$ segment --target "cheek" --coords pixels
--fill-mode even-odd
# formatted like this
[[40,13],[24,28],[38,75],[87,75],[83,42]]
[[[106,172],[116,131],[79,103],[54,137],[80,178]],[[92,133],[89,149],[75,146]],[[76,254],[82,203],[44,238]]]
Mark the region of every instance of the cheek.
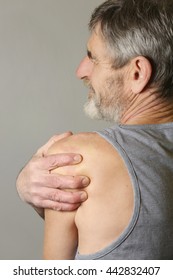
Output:
[[93,69],[92,74],[90,78],[90,82],[92,87],[93,88],[95,93],[99,96],[103,98],[107,96],[108,93],[109,95],[110,89],[112,89],[113,85],[115,79],[113,74],[108,70],[110,69],[101,68],[100,65],[95,65],[95,66]]
[[92,81],[93,80],[97,80],[97,81],[104,78],[106,74],[104,70],[102,69],[100,65],[94,65],[91,76]]
[[92,73],[91,79],[90,80],[93,87],[94,87],[94,86],[98,88],[98,87],[102,87],[103,83],[104,85],[105,76],[106,76],[103,72],[99,71],[98,67],[97,69],[96,67]]

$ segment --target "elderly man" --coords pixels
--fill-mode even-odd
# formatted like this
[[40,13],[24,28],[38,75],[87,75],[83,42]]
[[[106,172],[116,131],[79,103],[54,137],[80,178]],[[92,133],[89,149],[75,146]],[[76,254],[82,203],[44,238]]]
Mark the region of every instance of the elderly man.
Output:
[[88,197],[77,210],[67,212],[45,209],[45,229],[44,258],[51,259],[173,259],[173,150],[173,45],[172,41],[173,27],[173,3],[169,0],[162,1],[156,0],[108,0],[95,9],[90,21],[90,28],[91,34],[87,45],[88,53],[81,63],[77,71],[77,76],[89,86],[89,95],[85,110],[91,118],[101,118],[116,122],[114,126],[103,131],[70,135],[54,143],[48,150],[49,155],[67,153],[82,154],[83,160],[79,164],[55,168],[50,171],[51,175],[67,176],[80,175],[90,178],[90,183],[86,189]]

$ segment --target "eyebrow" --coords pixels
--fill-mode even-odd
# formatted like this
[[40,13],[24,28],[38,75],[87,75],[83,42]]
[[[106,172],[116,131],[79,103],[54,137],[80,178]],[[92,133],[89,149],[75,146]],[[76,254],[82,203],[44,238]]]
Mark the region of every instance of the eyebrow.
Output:
[[87,48],[87,57],[88,55],[89,59],[93,59],[93,57],[91,51],[90,52]]

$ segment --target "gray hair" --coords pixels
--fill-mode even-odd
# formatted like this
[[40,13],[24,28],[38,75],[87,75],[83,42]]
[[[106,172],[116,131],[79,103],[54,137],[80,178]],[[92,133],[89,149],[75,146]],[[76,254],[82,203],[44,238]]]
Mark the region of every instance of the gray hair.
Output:
[[147,58],[150,62],[152,66],[152,76],[148,85],[156,87],[161,97],[168,98],[173,97],[173,0],[108,0],[95,9],[91,17],[89,25],[90,30],[92,31],[100,24],[101,33],[105,41],[113,61],[113,66],[120,68],[127,64],[130,60],[139,55]]

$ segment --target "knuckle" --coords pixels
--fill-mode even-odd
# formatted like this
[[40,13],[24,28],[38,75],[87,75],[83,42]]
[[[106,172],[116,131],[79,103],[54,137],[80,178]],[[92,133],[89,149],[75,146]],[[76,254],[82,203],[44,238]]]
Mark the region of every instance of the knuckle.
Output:
[[61,183],[60,179],[58,175],[54,176],[54,174],[50,179],[50,185],[55,187],[58,188],[56,189],[61,188]]
[[54,143],[55,143],[60,136],[57,134],[53,135],[50,139],[49,142]]
[[51,167],[49,168],[56,166],[57,164],[55,157],[52,155],[45,157],[45,160],[47,160],[47,164]]
[[38,178],[36,174],[34,173],[33,172],[30,176],[30,184],[29,182],[30,186],[30,192],[33,194],[35,194],[37,190],[36,186],[37,188],[41,183],[41,177]]
[[41,155],[43,153],[44,147],[43,145],[41,148],[40,146],[39,150],[38,148],[35,154],[36,155]]
[[57,192],[53,192],[49,195],[49,199],[53,201],[56,201],[61,202],[61,197],[59,193],[60,192],[55,191]]
[[39,160],[33,159],[28,163],[27,167],[26,165],[25,174],[27,175],[29,182],[30,180],[32,184],[35,179],[35,177],[38,172],[37,161]]
[[62,179],[61,186],[64,188],[69,188],[73,189],[77,187],[78,185],[78,181],[75,177],[71,176],[70,177],[64,176]]
[[77,188],[79,185],[79,180],[78,180],[74,177],[71,182],[71,187],[73,188]]
[[81,179],[78,177],[73,177],[70,183],[71,188],[74,188],[83,187]]
[[71,183],[71,181],[69,181],[69,177],[68,176],[64,176],[63,174],[63,176],[56,174],[55,181],[57,188],[62,189],[69,188],[69,186]]

